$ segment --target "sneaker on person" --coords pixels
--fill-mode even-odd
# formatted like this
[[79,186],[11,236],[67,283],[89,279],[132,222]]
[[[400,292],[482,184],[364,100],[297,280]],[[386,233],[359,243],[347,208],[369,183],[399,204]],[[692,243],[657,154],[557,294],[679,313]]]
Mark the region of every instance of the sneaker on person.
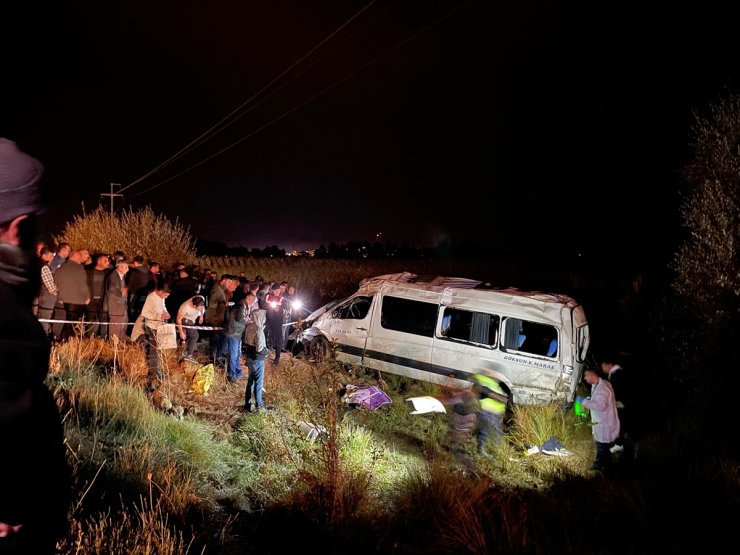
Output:
[[618,444],[614,444],[610,449],[610,452],[613,454],[621,452],[625,451],[623,446]]

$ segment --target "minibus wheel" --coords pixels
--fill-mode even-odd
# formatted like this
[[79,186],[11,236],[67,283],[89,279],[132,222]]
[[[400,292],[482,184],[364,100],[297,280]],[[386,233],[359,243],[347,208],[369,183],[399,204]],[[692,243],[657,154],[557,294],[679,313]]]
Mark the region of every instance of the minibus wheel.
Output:
[[310,355],[312,360],[319,363],[327,361],[331,355],[331,348],[328,340],[322,336],[317,336],[312,339],[309,346]]

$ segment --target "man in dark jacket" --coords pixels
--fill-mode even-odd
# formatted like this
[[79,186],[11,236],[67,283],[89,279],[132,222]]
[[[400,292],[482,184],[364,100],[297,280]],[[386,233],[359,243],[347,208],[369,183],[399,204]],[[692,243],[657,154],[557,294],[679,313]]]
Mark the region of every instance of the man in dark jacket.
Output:
[[243,376],[243,372],[240,362],[242,343],[242,339],[247,321],[246,316],[246,299],[244,298],[228,309],[226,322],[225,335],[227,339],[228,345],[227,376],[228,381],[232,383],[236,382]]
[[68,261],[58,269],[54,276],[59,291],[57,300],[63,302],[67,323],[65,323],[61,333],[61,340],[66,340],[73,336],[77,333],[79,326],[69,322],[77,322],[84,319],[85,309],[91,299],[86,270],[83,265],[86,255],[80,250],[75,250],[70,253]]
[[275,356],[272,362],[273,365],[279,365],[281,354],[284,345],[283,340],[283,321],[285,304],[285,300],[282,296],[280,285],[276,283],[272,287],[269,294],[266,297],[267,332],[268,340],[274,350]]
[[[94,257],[95,265],[91,268],[87,269],[88,285],[90,293],[90,301],[86,307],[86,318],[88,322],[92,322],[87,330],[88,335],[93,336],[99,336],[105,339],[108,337],[108,314],[105,308],[104,300],[105,294],[105,279],[111,270],[110,259],[107,254],[98,254]],[[102,325],[94,322],[102,322]]]
[[49,369],[50,342],[31,310],[32,299],[38,292],[38,271],[30,272],[34,239],[34,214],[40,210],[38,183],[44,168],[37,160],[18,150],[14,142],[0,138],[0,308],[0,476],[0,553],[46,555],[54,554],[56,542],[67,532],[67,511],[69,507],[71,475],[66,461],[61,420],[53,396],[44,383]]
[[171,282],[171,293],[167,300],[167,309],[170,314],[176,314],[184,302],[198,294],[199,285],[196,279],[190,276],[187,270],[183,269],[178,271],[178,277]]
[[148,287],[149,279],[149,273],[143,264],[144,259],[140,254],[133,257],[129,265],[129,271],[126,275],[126,286],[128,297],[129,322],[135,322],[142,310],[147,296],[150,291]]
[[210,332],[210,343],[211,355],[215,364],[223,364],[225,359],[228,355],[228,341],[224,329],[226,318],[226,311],[235,287],[235,282],[230,275],[224,273],[218,283],[214,284],[210,291],[204,319],[206,325],[221,328]]

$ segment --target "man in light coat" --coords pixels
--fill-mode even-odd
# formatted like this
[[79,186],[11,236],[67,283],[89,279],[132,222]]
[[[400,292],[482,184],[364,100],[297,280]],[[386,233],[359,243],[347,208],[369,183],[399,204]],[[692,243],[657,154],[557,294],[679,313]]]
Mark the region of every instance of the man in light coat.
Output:
[[143,343],[147,358],[148,374],[147,389],[150,393],[159,388],[160,383],[165,379],[164,367],[158,334],[163,329],[163,325],[169,320],[170,316],[166,308],[165,301],[170,293],[169,285],[165,284],[163,288],[152,291],[147,297],[141,312],[132,331],[131,340]]
[[119,341],[126,339],[128,316],[128,291],[126,285],[126,275],[128,271],[128,264],[125,259],[119,259],[116,263],[115,270],[109,273],[105,278],[104,309],[107,312],[110,324],[108,332],[110,337],[118,337]]
[[591,468],[603,472],[607,475],[613,475],[613,462],[610,448],[615,439],[619,436],[620,428],[614,392],[610,383],[602,378],[595,369],[587,369],[584,374],[584,378],[591,387],[591,396],[581,401],[581,406],[591,410],[592,432],[596,448],[596,456]]

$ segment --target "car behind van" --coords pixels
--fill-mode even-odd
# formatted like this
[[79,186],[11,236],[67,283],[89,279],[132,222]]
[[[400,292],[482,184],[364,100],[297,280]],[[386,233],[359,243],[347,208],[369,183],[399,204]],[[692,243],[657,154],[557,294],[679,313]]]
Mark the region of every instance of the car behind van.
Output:
[[345,299],[331,302],[308,316],[301,324],[296,343],[318,361],[334,354],[340,361],[448,386],[470,387],[469,375],[485,368],[492,371],[515,403],[541,405],[553,402],[572,403],[583,372],[589,341],[589,329],[583,307],[567,295],[481,287],[481,281],[462,278],[423,277],[406,272],[363,279],[357,292]]

